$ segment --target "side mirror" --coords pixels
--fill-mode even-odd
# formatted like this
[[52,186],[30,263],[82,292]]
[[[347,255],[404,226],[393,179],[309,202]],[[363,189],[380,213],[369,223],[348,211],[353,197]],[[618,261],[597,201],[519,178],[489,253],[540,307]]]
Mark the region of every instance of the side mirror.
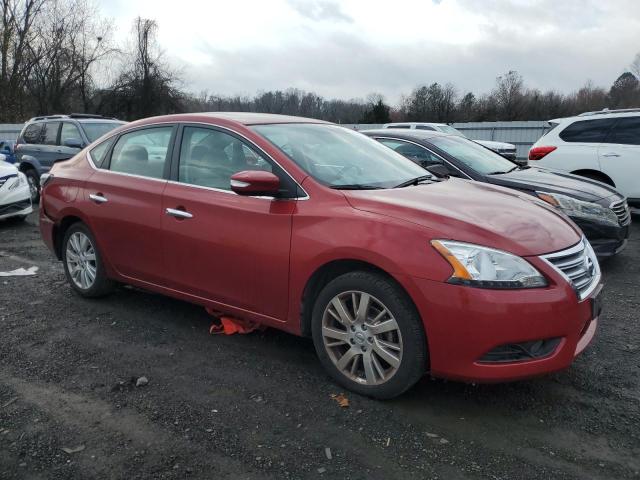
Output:
[[230,180],[231,189],[239,195],[250,196],[276,196],[279,190],[280,184],[279,178],[271,172],[255,170],[248,170],[235,173]]
[[71,148],[76,148],[80,149],[83,148],[83,143],[80,139],[74,138],[66,138],[64,141],[64,146]]
[[437,164],[426,167],[426,170],[433,174],[437,177],[442,178],[448,177],[450,174],[449,169],[444,165],[440,164]]

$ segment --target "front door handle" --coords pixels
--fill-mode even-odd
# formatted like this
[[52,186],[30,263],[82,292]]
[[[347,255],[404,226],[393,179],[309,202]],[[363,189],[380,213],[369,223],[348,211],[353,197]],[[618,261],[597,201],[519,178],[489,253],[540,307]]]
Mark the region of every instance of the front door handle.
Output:
[[611,152],[603,154],[604,157],[620,157],[620,154],[614,152]]
[[166,214],[170,216],[172,216],[179,219],[187,219],[194,218],[192,214],[184,210],[178,209],[166,208]]
[[92,200],[96,203],[99,204],[105,203],[109,200],[100,193],[96,193],[98,194],[90,194],[89,197]]

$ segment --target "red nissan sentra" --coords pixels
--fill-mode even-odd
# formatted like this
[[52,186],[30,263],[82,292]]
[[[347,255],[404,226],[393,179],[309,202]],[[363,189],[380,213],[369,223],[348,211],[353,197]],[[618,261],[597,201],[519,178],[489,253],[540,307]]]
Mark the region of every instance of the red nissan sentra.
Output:
[[346,388],[372,397],[389,398],[404,392],[425,374],[474,382],[509,381],[565,369],[593,338],[600,309],[601,274],[594,252],[577,227],[565,216],[533,197],[498,187],[456,179],[437,179],[419,166],[370,138],[336,125],[303,118],[247,113],[165,115],[130,123],[105,136],[68,161],[56,164],[43,182],[40,228],[45,242],[62,262],[71,287],[82,296],[95,297],[110,292],[116,281],[131,284],[211,308],[226,314],[313,338],[319,359],[332,377]]

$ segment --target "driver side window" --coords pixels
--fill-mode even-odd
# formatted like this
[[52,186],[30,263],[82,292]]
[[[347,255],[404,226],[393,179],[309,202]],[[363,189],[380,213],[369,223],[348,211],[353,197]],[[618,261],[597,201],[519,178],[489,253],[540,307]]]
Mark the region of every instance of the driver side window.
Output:
[[178,180],[182,183],[231,191],[230,182],[231,176],[238,172],[248,170],[261,170],[272,172],[273,168],[269,161],[235,137],[224,132],[207,128],[186,126],[183,131],[180,153]]

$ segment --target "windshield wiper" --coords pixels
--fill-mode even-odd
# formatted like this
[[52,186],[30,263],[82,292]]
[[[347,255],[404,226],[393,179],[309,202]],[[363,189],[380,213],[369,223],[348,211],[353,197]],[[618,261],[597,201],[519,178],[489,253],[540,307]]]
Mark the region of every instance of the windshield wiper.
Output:
[[371,185],[363,184],[343,184],[339,185],[332,185],[329,187],[333,189],[346,190],[369,190],[382,189],[383,187]]
[[422,175],[424,176],[419,176],[407,181],[401,183],[393,187],[394,188],[401,188],[414,185],[418,185],[420,183],[424,181],[434,181],[434,177],[430,175]]
[[506,171],[496,171],[488,173],[487,175],[496,175],[509,173],[515,170],[521,168],[517,165],[512,168]]

